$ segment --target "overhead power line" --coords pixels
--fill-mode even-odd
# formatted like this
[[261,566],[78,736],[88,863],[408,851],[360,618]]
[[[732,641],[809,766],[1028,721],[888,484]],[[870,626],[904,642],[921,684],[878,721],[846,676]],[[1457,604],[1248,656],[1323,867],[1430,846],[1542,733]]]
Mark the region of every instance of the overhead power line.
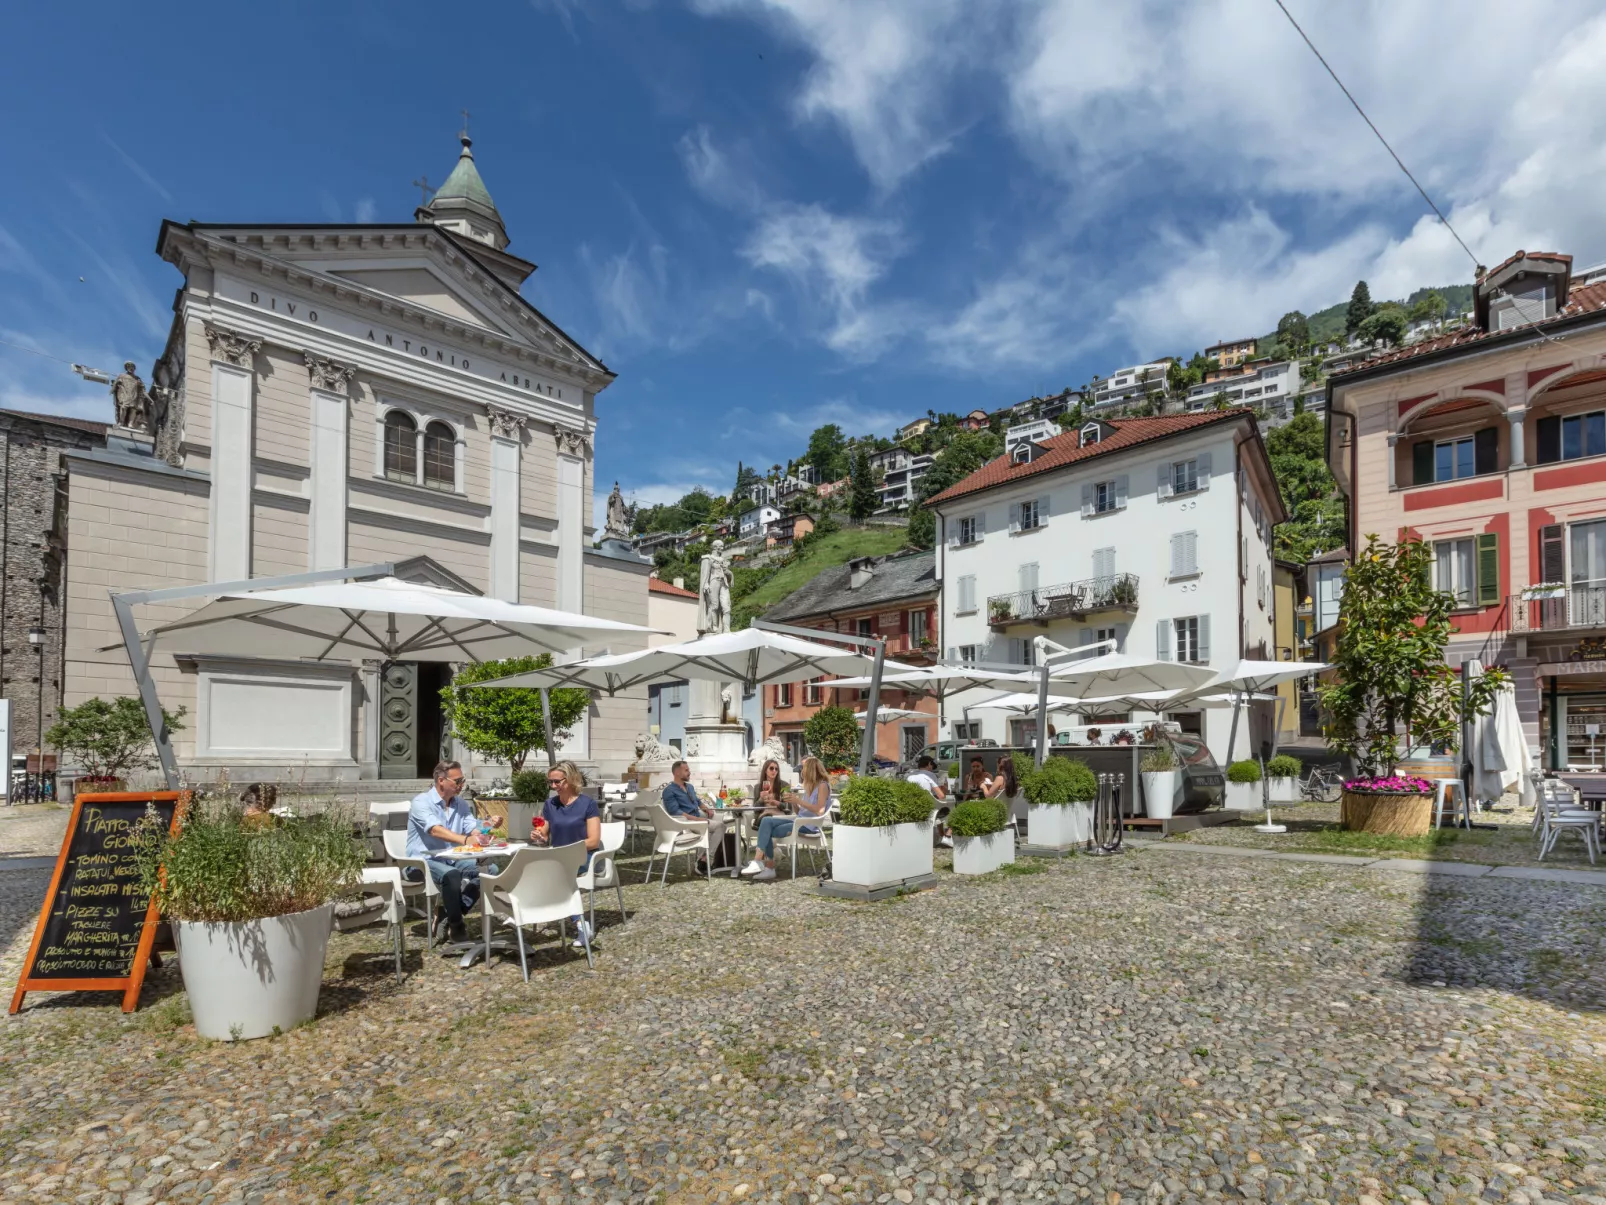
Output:
[[1377,138],[1438,218],[1473,262],[1475,268],[1481,266],[1478,260],[1447,218],[1388,142],[1362,107],[1288,9],[1282,0],[1274,0],[1278,7]]

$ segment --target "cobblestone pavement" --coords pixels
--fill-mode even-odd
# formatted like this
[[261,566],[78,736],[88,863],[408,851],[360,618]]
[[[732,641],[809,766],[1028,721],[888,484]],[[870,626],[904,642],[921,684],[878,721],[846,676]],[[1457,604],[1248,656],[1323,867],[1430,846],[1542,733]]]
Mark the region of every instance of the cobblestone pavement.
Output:
[[[1057,1201],[1112,1205],[1200,1200],[1581,1202],[1606,1205],[1606,890],[1542,883],[1387,875],[1322,864],[1180,857],[1153,850],[1107,859],[1070,858],[967,881],[942,872],[937,890],[868,906],[813,896],[807,883],[678,882],[628,889],[629,922],[607,916],[596,971],[545,943],[526,987],[514,962],[464,972],[436,959],[395,986],[381,930],[335,938],[317,1021],[278,1039],[216,1046],[193,1037],[175,970],[153,972],[140,1013],[125,1019],[107,997],[41,997],[0,1029],[0,1202],[154,1202],[849,1201]],[[0,905],[15,956],[39,904],[43,874],[0,873]]]
[[13,807],[0,806],[0,867],[7,858],[22,857],[53,856],[58,853],[70,811],[69,807],[53,803],[20,805]]

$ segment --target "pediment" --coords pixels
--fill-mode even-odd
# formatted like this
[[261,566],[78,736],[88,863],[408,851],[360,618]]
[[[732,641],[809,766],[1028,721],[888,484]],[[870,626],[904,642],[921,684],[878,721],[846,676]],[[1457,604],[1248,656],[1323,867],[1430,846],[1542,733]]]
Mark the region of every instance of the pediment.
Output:
[[456,290],[430,267],[420,266],[327,269],[331,274],[455,318],[480,325],[494,325],[497,317],[483,313],[458,294]]
[[466,580],[427,556],[420,555],[395,562],[393,566],[393,576],[403,581],[449,589],[467,594],[480,595],[482,591]]

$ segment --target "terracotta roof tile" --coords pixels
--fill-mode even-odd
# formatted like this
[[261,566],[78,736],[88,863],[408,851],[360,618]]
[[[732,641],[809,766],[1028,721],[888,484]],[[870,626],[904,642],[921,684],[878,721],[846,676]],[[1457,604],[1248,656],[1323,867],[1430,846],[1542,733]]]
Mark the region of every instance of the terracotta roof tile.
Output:
[[1505,330],[1487,331],[1475,326],[1463,327],[1432,339],[1364,360],[1345,372],[1332,375],[1331,380],[1340,381],[1349,375],[1372,371],[1382,365],[1393,364],[1479,343],[1500,336],[1518,336],[1526,332],[1540,330],[1559,322],[1585,314],[1606,310],[1606,281],[1571,289],[1567,304],[1555,315],[1544,320]]
[[1122,451],[1159,439],[1216,424],[1254,418],[1249,409],[1235,409],[1155,417],[1102,420],[1116,430],[1096,443],[1082,447],[1078,430],[1070,430],[1039,443],[1048,451],[1025,464],[1014,464],[1006,456],[1000,456],[929,500],[929,504],[938,504],[994,487],[1010,484],[1098,457]]
[[0,409],[0,413],[16,417],[60,425],[96,435],[103,435],[108,431],[110,424],[103,422],[55,414],[49,414],[7,409]]
[[650,592],[683,598],[696,599],[698,596],[696,592],[677,586],[670,582],[664,581],[656,577],[649,577],[648,582]]

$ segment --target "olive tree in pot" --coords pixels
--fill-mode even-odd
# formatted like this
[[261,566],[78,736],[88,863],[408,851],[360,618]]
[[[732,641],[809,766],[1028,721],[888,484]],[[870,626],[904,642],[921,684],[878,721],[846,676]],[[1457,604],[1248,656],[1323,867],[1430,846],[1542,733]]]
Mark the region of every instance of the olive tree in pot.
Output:
[[[45,733],[44,742],[60,750],[67,764],[83,771],[74,781],[73,792],[123,792],[128,771],[151,768],[157,764],[156,753],[143,704],[136,697],[122,696],[110,701],[97,697],[59,711],[57,722]],[[182,731],[185,707],[174,713],[162,710],[163,721],[169,732]]]
[[198,1035],[216,1040],[243,1040],[289,1030],[315,1015],[336,900],[359,892],[364,851],[353,838],[351,823],[332,812],[283,821],[241,814],[231,803],[190,805],[177,832],[169,834],[152,811],[139,826],[136,845],[143,887],[151,890],[161,912],[173,926],[182,975]]
[[956,873],[977,875],[990,872],[1015,861],[1014,831],[1008,827],[1008,809],[1005,801],[994,799],[975,799],[958,803],[948,815],[947,824],[953,839],[953,869]]
[[873,890],[933,873],[933,797],[918,785],[900,780],[868,776],[853,776],[840,792],[840,816],[832,831],[832,879]]
[[1302,768],[1300,761],[1291,755],[1281,754],[1266,762],[1266,773],[1268,781],[1271,801],[1289,803],[1296,802],[1298,795],[1298,781]]
[[1162,744],[1146,753],[1140,763],[1140,771],[1145,813],[1151,819],[1166,820],[1174,816],[1174,801],[1178,783],[1177,760],[1169,745]]
[[1225,806],[1228,811],[1251,811],[1259,809],[1263,804],[1260,763],[1251,758],[1229,763],[1226,771]]
[[1089,841],[1092,831],[1092,802],[1098,794],[1097,779],[1089,766],[1080,760],[1050,755],[1042,766],[1029,769],[1021,777],[1021,788],[1028,802],[1028,835],[1031,845],[1062,850]]

